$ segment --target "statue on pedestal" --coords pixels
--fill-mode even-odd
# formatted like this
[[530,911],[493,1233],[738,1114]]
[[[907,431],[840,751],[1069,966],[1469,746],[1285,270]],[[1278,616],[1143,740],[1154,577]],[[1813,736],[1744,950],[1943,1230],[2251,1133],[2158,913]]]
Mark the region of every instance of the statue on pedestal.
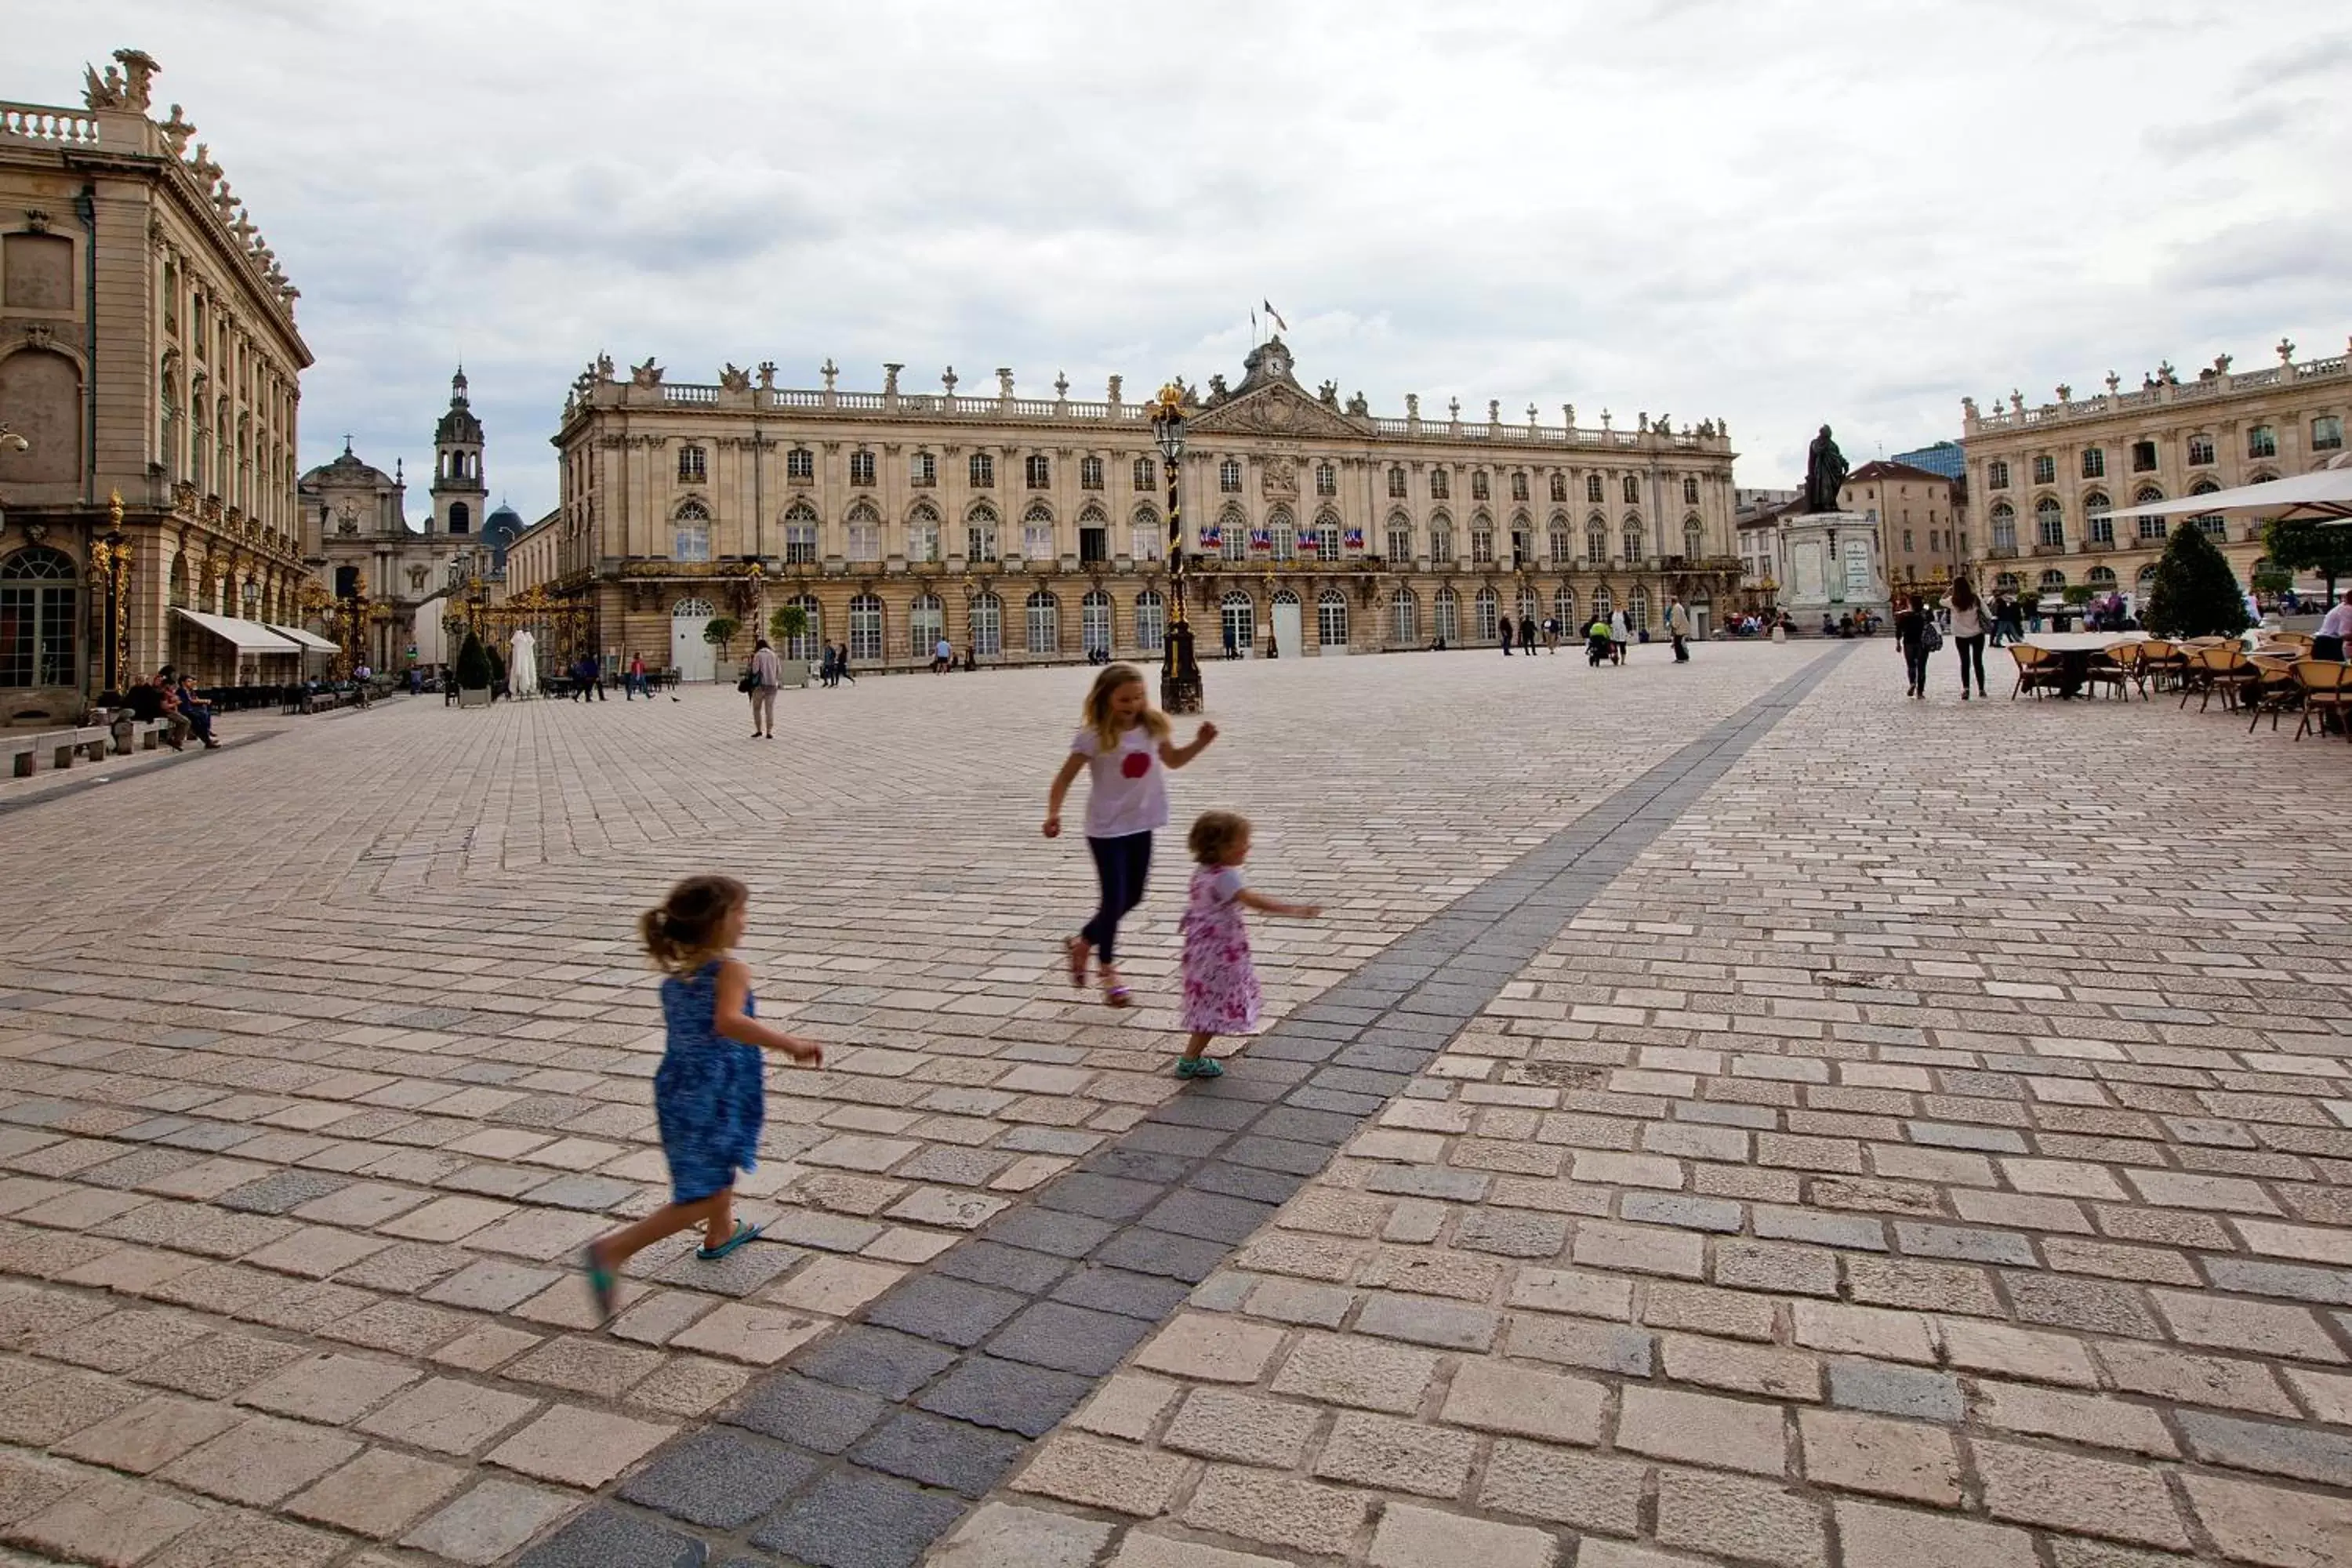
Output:
[[1839,494],[1850,469],[1832,435],[1831,427],[1824,424],[1809,447],[1804,510],[1808,512],[1837,511],[1840,506]]

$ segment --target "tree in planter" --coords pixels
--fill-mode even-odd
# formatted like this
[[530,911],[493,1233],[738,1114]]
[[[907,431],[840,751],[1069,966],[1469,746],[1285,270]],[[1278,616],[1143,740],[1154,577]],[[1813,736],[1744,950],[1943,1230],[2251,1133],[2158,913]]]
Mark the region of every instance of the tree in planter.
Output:
[[508,681],[508,671],[505,658],[493,642],[485,646],[484,650],[489,666],[491,689],[496,692],[506,689]]
[[732,617],[719,616],[712,619],[706,625],[703,634],[704,641],[719,649],[722,659],[729,658],[728,646],[740,630],[740,623]]
[[2228,563],[2202,528],[2192,524],[2173,530],[2157,568],[2152,587],[2141,616],[2143,626],[2158,637],[2175,638],[2211,636],[2234,637],[2246,630],[2249,621],[2242,596]]
[[456,662],[456,677],[460,688],[466,689],[488,689],[492,684],[493,673],[488,655],[476,632],[467,630]]
[[2277,519],[2264,525],[2264,541],[2270,560],[2287,572],[2313,571],[2326,577],[2328,600],[2336,600],[2339,577],[2352,577],[2352,526],[2330,526],[2316,519]]
[[769,626],[772,640],[788,649],[809,635],[809,618],[805,606],[798,604],[786,604],[771,613]]

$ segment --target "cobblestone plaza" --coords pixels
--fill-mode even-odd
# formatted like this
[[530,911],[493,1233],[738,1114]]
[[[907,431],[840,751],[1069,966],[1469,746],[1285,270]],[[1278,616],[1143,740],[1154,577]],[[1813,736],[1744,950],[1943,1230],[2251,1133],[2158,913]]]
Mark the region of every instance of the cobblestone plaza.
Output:
[[[0,1561],[316,1568],[429,1564],[1258,1568],[1291,1563],[1513,1568],[2329,1568],[2352,1560],[2352,750],[2157,701],[1958,703],[1941,658],[1932,701],[1905,702],[1885,643],[1639,647],[1623,669],[1484,652],[1207,666],[1218,744],[1172,780],[1177,816],[1230,806],[1256,823],[1252,881],[1326,917],[1255,925],[1271,1025],[1214,1082],[1171,1078],[1181,844],[1168,836],[1125,971],[1142,1005],[1121,1015],[1066,985],[1058,944],[1092,902],[1083,849],[1036,830],[1089,671],[1039,669],[786,692],[778,742],[750,743],[734,694],[458,711],[425,700],[306,720],[228,717],[224,752],[0,785]],[[827,1042],[822,1071],[772,1065],[764,1160],[741,1190],[767,1238],[705,1265],[684,1237],[639,1258],[601,1326],[575,1263],[585,1240],[667,1196],[650,1099],[661,1021],[632,922],[681,873],[741,876],[761,1014]]]

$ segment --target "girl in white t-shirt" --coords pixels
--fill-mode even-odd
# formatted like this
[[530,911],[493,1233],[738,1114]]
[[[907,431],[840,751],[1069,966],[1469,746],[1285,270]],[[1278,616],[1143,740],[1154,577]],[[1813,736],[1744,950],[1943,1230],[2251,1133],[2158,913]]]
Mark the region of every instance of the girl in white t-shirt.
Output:
[[1105,667],[1096,679],[1083,705],[1084,726],[1072,740],[1069,755],[1052,783],[1043,832],[1048,838],[1060,836],[1060,806],[1080,770],[1091,773],[1085,830],[1100,884],[1100,901],[1094,918],[1066,945],[1072,985],[1084,987],[1089,954],[1097,955],[1106,1002],[1117,1008],[1129,1005],[1132,999],[1115,969],[1118,921],[1140,902],[1149,871],[1153,832],[1170,820],[1164,769],[1182,767],[1207,747],[1218,735],[1214,724],[1203,721],[1189,746],[1173,745],[1169,719],[1149,704],[1143,676],[1134,666],[1122,663]]

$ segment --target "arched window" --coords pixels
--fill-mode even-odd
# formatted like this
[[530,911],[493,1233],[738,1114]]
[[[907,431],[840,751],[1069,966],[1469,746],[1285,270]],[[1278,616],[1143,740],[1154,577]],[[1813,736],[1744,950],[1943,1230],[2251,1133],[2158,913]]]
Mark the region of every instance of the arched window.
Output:
[[1245,517],[1238,504],[1228,504],[1219,517],[1220,550],[1223,559],[1228,562],[1246,562],[1248,555],[1248,527]]
[[1549,500],[1555,503],[1564,503],[1568,500],[1567,478],[1564,474],[1553,473],[1549,478]]
[[1450,521],[1444,512],[1433,514],[1430,526],[1430,559],[1433,564],[1450,563],[1454,558],[1454,537]]
[[2086,584],[2096,592],[2103,595],[2113,592],[2117,584],[2117,576],[2111,567],[2101,565],[2090,568],[2086,573]]
[[1532,531],[1529,520],[1522,513],[1512,518],[1510,529],[1511,563],[1515,570],[1536,565]]
[[[877,563],[882,559],[880,515],[870,503],[861,500],[851,507],[846,519],[847,559],[854,563]],[[877,601],[877,616],[880,607]]]
[[1029,507],[1023,518],[1023,556],[1024,560],[1046,561],[1055,558],[1055,521],[1051,510],[1044,502],[1035,502]]
[[461,501],[452,502],[449,509],[447,531],[450,535],[467,534],[470,531],[471,515],[467,503]]
[[1598,567],[1605,564],[1607,558],[1607,531],[1605,522],[1597,516],[1588,521],[1586,531],[1586,564]]
[[2015,510],[2007,501],[1996,502],[1990,510],[1991,548],[1996,552],[2014,553],[2017,548]]
[[1245,652],[1254,647],[1255,632],[1255,612],[1253,603],[1247,595],[1237,591],[1229,591],[1222,596],[1220,604],[1220,631],[1224,646]]
[[1295,560],[1297,553],[1296,528],[1292,515],[1286,508],[1276,507],[1269,515],[1269,531],[1272,542],[1272,556],[1275,561],[1286,563]]
[[1475,637],[1481,642],[1496,641],[1498,634],[1498,598],[1493,588],[1481,586],[1474,596],[1474,616]]
[[2064,541],[2062,508],[2056,499],[2045,496],[2037,500],[2034,510],[2038,547],[2063,547]]
[[936,563],[941,560],[940,519],[938,513],[927,501],[916,505],[908,513],[907,524],[908,558],[916,563]]
[[1496,562],[1494,527],[1491,520],[1482,512],[1474,516],[1470,524],[1471,559],[1474,564],[1492,564]]
[[813,563],[817,560],[819,520],[815,510],[806,501],[795,500],[785,509],[782,519],[784,539],[783,561],[788,564]]
[[[2143,517],[2137,519],[2138,539],[2145,541],[2160,541],[2168,536],[2168,520],[2163,517]],[[2141,507],[2161,503],[2164,499],[2161,489],[2152,485],[2141,488],[2134,496],[2134,507]]]
[[1606,585],[1595,589],[1593,599],[1594,615],[1597,619],[1606,619],[1612,616],[1614,606],[1612,592]]
[[1138,595],[1135,602],[1133,627],[1136,647],[1140,652],[1158,653],[1163,649],[1166,628],[1166,607],[1160,594],[1157,590],[1145,589]]
[[1686,561],[1696,563],[1706,556],[1704,526],[1701,519],[1695,515],[1685,518],[1683,527],[1684,555]]
[[2082,502],[2085,514],[2085,530],[2088,542],[2096,544],[2112,544],[2114,537],[2113,519],[2107,515],[2111,506],[2108,497],[2102,491],[2095,489],[2085,494]]
[[2063,594],[2066,584],[2065,574],[2062,571],[2049,568],[2041,574],[2039,586],[2042,595],[2054,596]]
[[[673,547],[670,557],[677,562],[706,563],[710,560],[710,520],[709,511],[698,502],[688,501],[677,508],[673,520]],[[451,509],[451,532],[460,531],[458,513],[464,503],[459,503]]]
[[1540,609],[1540,599],[1536,590],[1530,585],[1521,584],[1517,593],[1517,615],[1521,621],[1533,621]]
[[162,458],[167,477],[175,480],[183,477],[184,469],[180,405],[176,387],[177,377],[168,367],[160,382],[161,426],[160,439]]
[[1451,647],[1461,643],[1458,595],[1449,584],[1437,589],[1433,603],[1433,629],[1435,638]]
[[1318,559],[1328,563],[1340,560],[1342,546],[1342,531],[1338,514],[1327,507],[1318,513],[1313,530]]
[[1336,590],[1327,589],[1318,594],[1317,607],[1317,624],[1319,647],[1345,648],[1349,641],[1349,611],[1345,596]]
[[1390,603],[1390,641],[1392,646],[1413,647],[1419,642],[1417,597],[1410,588],[1400,585],[1392,593]]
[[2139,604],[2144,605],[2148,596],[2152,592],[2156,578],[2156,566],[2152,563],[2143,566],[2136,575],[2135,584],[2135,595]]
[[1058,652],[1058,604],[1052,594],[1043,589],[1032,591],[1025,603],[1025,650],[1031,655],[1051,655]]
[[167,576],[167,605],[176,607],[188,607],[188,575],[185,555],[175,554],[171,563]]
[[908,619],[910,653],[919,656],[929,656],[943,637],[945,626],[944,605],[936,595],[927,593],[915,596],[909,605]]
[[1390,498],[1402,500],[1408,497],[1408,482],[1405,469],[1402,466],[1392,465],[1389,469],[1387,475],[1388,494]]
[[78,629],[76,571],[71,558],[55,548],[36,546],[23,549],[0,561],[0,689],[76,686]]
[[805,629],[798,636],[782,638],[782,657],[796,659],[814,659],[820,657],[824,637],[821,605],[814,595],[799,595],[784,600],[785,605],[798,607],[805,617]]
[[1642,560],[1645,554],[1645,537],[1640,518],[1629,515],[1623,521],[1622,537],[1622,559],[1629,563]]
[[1636,504],[1641,500],[1638,478],[1628,474],[1622,479],[1622,499],[1627,505]]
[[1650,600],[1647,589],[1637,584],[1629,593],[1627,603],[1627,616],[1629,628],[1637,634],[1649,627]]
[[1148,502],[1136,506],[1132,520],[1132,559],[1142,562],[1158,562],[1163,558],[1166,541],[1166,531],[1155,508]]
[[1556,567],[1566,567],[1573,563],[1573,540],[1566,516],[1555,516],[1549,522],[1547,537],[1549,563]]
[[1562,585],[1555,590],[1553,597],[1553,616],[1563,633],[1572,635],[1578,631],[1575,595],[1571,588]]
[[1413,560],[1413,530],[1410,518],[1402,510],[1391,513],[1386,525],[1387,559],[1393,564],[1402,565]]
[[2021,584],[2016,574],[2004,572],[1996,576],[1994,584],[1996,593],[2015,596],[2019,592]]
[[969,607],[971,647],[980,657],[998,657],[1003,651],[1003,603],[992,592],[984,592],[971,600]]
[[966,517],[966,558],[972,563],[997,561],[999,552],[999,520],[992,507],[982,502],[971,509]]
[[994,467],[992,455],[985,453],[973,453],[968,461],[968,473],[970,487],[975,489],[994,489]]
[[1086,592],[1081,600],[1081,634],[1082,650],[1089,654],[1109,655],[1113,644],[1113,623],[1112,602],[1108,593],[1097,588]]
[[852,598],[848,608],[849,643],[852,659],[866,663],[877,662],[885,657],[885,625],[882,600],[873,593],[861,593]]
[[[2210,535],[2218,539],[2226,538],[2226,521],[2221,515],[2213,513],[2193,515],[2189,521]],[[2210,479],[2201,479],[2189,489],[2192,497],[2216,493],[2220,487]]]
[[1604,494],[1601,477],[1598,474],[1587,475],[1586,483],[1586,493],[1588,503],[1596,505],[1603,501]]

